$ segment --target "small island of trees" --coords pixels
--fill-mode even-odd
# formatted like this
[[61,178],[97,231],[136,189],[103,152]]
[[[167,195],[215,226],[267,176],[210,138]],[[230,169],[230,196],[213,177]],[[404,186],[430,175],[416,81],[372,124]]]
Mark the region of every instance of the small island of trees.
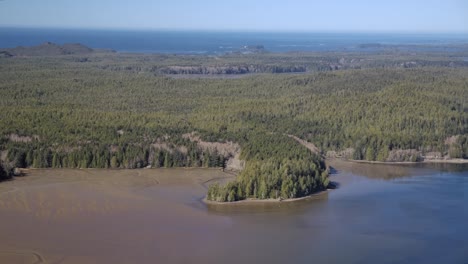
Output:
[[318,155],[313,153],[297,142],[289,137],[272,134],[255,135],[250,138],[245,145],[241,157],[248,161],[246,166],[237,177],[235,181],[229,183],[223,186],[216,184],[211,185],[208,190],[207,199],[211,201],[222,202],[232,202],[249,198],[260,199],[289,199],[307,196],[319,191],[326,189],[329,183],[328,172],[322,158]]

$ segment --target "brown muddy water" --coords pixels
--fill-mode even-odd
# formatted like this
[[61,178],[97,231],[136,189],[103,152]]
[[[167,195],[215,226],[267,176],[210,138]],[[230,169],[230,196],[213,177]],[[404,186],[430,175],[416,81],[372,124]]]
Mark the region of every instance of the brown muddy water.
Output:
[[0,263],[396,263],[468,263],[468,167],[464,165],[375,165],[332,162],[336,172],[331,179],[339,183],[339,188],[303,201],[291,203],[242,204],[223,206],[208,206],[201,202],[210,182],[231,180],[233,175],[210,169],[89,170],[29,170],[27,176],[0,184]]

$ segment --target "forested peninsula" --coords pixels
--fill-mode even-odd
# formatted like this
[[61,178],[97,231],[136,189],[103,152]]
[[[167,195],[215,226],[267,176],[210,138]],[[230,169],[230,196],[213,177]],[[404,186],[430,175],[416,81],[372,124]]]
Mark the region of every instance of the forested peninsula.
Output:
[[153,54],[130,54],[93,50],[78,44],[60,46],[46,42],[47,54],[40,54],[40,49],[6,49],[0,52],[0,144],[1,161],[0,180],[9,178],[15,168],[101,168],[220,167],[238,172],[236,180],[225,185],[211,185],[206,199],[219,202],[253,199],[287,199],[307,196],[327,188],[329,181],[325,157],[386,162],[461,159],[468,159],[468,46],[428,52],[424,49],[382,48],[370,51],[336,52],[246,53],[226,54],[222,56]]

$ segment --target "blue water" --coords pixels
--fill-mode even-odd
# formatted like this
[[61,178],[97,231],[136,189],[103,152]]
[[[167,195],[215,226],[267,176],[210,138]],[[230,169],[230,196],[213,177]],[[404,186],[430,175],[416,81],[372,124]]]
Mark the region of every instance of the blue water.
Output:
[[112,49],[121,52],[160,53],[193,54],[217,54],[236,51],[247,45],[263,45],[266,50],[273,52],[306,51],[360,51],[359,45],[369,43],[392,44],[426,44],[431,45],[468,43],[468,35],[447,34],[443,35],[419,34],[380,34],[348,33],[289,33],[259,32],[224,32],[192,31],[137,31],[60,29],[0,28],[0,47],[5,48],[20,46],[27,46],[38,45],[48,41],[60,44],[69,43],[81,43],[93,48]]

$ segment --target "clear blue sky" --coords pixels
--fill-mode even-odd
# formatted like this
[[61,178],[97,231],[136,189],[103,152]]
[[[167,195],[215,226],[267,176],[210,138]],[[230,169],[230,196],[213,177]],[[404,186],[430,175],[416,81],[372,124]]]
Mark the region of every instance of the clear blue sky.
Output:
[[83,28],[148,29],[173,29],[283,31],[393,31],[424,32],[457,32],[468,33],[468,0],[323,0],[319,1],[309,0],[257,0],[133,0],[0,0],[0,26]]

